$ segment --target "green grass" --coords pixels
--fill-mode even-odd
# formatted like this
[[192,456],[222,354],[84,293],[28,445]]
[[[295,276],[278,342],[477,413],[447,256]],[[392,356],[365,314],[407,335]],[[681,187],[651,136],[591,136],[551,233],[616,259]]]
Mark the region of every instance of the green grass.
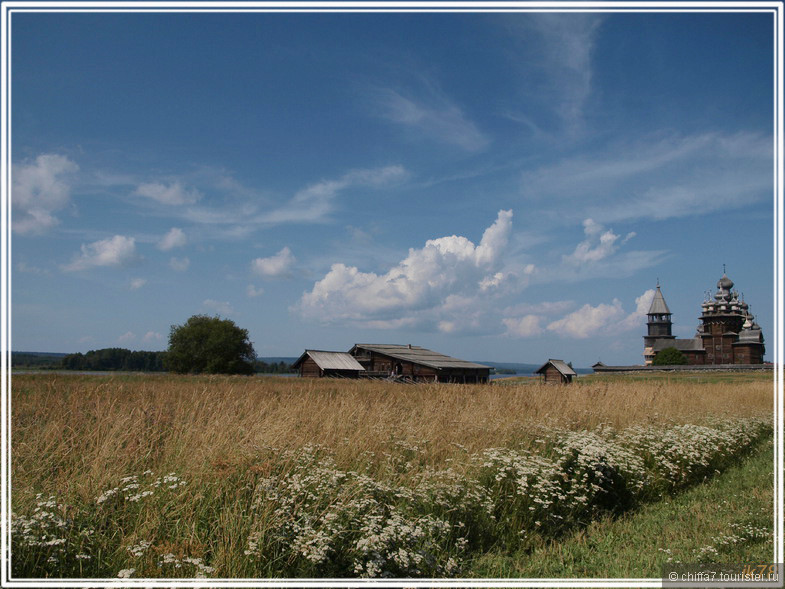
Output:
[[[666,384],[698,384],[702,385],[723,384],[774,383],[774,375],[772,371],[725,372],[701,371],[680,371],[676,372],[662,371],[654,372],[606,373],[580,374],[570,386],[576,386],[593,385],[605,383],[614,383],[618,385],[643,383]],[[499,386],[538,385],[542,383],[542,378],[538,376],[512,376],[495,379],[492,384]]]
[[560,540],[547,542],[529,552],[510,555],[501,551],[484,555],[474,562],[469,575],[485,578],[659,578],[663,567],[668,561],[676,563],[771,563],[773,556],[773,446],[770,438],[741,464],[702,484],[674,497],[669,497],[616,519],[606,518],[592,523],[587,527]]
[[710,371],[681,371],[675,372],[664,371],[660,372],[637,372],[624,374],[614,373],[598,373],[579,376],[577,382],[584,383],[616,382],[621,383],[652,382],[673,383],[708,384],[734,384],[764,382],[774,383],[774,376],[773,371],[716,372]]

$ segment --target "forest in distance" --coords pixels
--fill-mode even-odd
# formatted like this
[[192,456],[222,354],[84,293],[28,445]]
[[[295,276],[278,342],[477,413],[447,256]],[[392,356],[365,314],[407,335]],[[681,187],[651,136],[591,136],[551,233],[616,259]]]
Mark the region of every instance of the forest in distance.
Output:
[[[73,354],[18,351],[11,352],[11,365],[14,370],[54,370],[99,371],[164,372],[163,359],[166,352],[134,351],[122,348],[106,348],[87,352]],[[296,357],[277,356],[273,357],[258,357],[254,365],[255,374],[292,374],[291,365],[296,361]],[[478,362],[492,367],[491,374],[501,376],[530,375],[541,365],[530,363],[520,363],[485,361]],[[592,372],[592,368],[574,368],[578,374],[587,374]]]
[[[11,365],[13,369],[26,370],[52,370],[162,372],[166,371],[164,365],[165,351],[133,351],[122,348],[106,348],[82,353],[66,354],[27,352],[11,352]],[[257,358],[254,367],[255,373],[274,374],[285,374],[291,372],[291,365],[296,358]]]

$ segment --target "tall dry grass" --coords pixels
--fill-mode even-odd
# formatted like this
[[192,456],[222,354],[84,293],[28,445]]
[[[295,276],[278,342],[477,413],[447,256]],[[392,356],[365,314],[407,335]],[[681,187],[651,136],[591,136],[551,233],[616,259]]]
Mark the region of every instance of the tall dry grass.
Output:
[[[312,471],[301,450],[309,446],[321,447],[315,467],[323,510],[350,504],[364,484],[387,497],[377,507],[382,510],[415,509],[432,543],[441,538],[441,518],[453,511],[420,513],[432,492],[457,498],[482,486],[493,496],[507,497],[511,491],[495,489],[500,480],[492,469],[514,463],[528,467],[526,450],[541,454],[543,438],[565,430],[584,431],[621,430],[635,426],[668,426],[772,415],[772,386],[765,378],[704,384],[676,379],[640,382],[584,380],[568,387],[522,384],[407,386],[385,382],[239,377],[195,377],[121,374],[110,376],[39,374],[14,376],[11,389],[12,506],[21,525],[41,530],[41,506],[49,502],[47,525],[56,529],[60,517],[72,520],[67,552],[57,552],[63,545],[35,549],[34,532],[21,534],[33,544],[17,544],[17,571],[35,576],[113,576],[126,567],[148,576],[183,575],[168,562],[203,559],[223,577],[273,576],[291,573],[317,576],[321,569],[304,567],[296,553],[267,553],[257,560],[247,554],[256,538],[264,538],[266,550],[283,550],[287,543],[274,538],[290,524],[288,507],[278,522],[258,500],[260,490],[275,480],[284,496],[299,502],[300,477]],[[487,481],[477,479],[477,456],[486,456],[493,464]],[[360,509],[341,534],[347,537],[369,521]],[[482,519],[472,534],[498,542],[502,532],[490,533]],[[441,489],[398,500],[395,489]],[[461,506],[468,516],[484,518],[481,502]],[[183,486],[152,485],[170,472]],[[328,481],[352,480],[333,497]],[[429,486],[430,474],[449,477],[443,486]],[[145,489],[152,495],[137,503],[130,497]],[[561,476],[546,465],[544,482]],[[512,521],[530,512],[527,506],[509,515]],[[389,534],[413,529],[404,521]],[[434,544],[435,553],[455,546],[450,539],[445,546]],[[143,541],[144,558],[132,556]],[[386,503],[404,501],[395,509]],[[306,509],[309,498],[295,509]]]
[[678,381],[576,383],[572,386],[520,385],[430,385],[404,386],[386,382],[236,377],[190,377],[159,375],[82,376],[78,375],[14,375],[12,387],[12,445],[13,485],[16,490],[65,491],[86,499],[124,475],[149,469],[223,477],[275,449],[289,449],[316,443],[333,449],[339,466],[350,467],[359,460],[414,445],[425,462],[435,467],[454,457],[491,447],[524,446],[541,425],[591,430],[603,423],[620,430],[633,424],[698,423],[710,417],[725,418],[766,415],[772,411],[772,385],[765,379],[743,382],[700,384]]

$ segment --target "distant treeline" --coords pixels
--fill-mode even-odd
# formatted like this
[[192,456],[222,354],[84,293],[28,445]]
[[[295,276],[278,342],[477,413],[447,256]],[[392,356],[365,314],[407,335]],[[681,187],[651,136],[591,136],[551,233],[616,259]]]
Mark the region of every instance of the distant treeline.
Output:
[[11,352],[11,365],[15,368],[42,369],[56,369],[61,368],[61,359],[66,355],[62,354],[57,354],[30,352]]
[[94,371],[135,371],[156,372],[165,370],[164,365],[165,352],[133,351],[121,348],[108,348],[89,351],[85,354],[79,353],[66,355],[61,362],[61,368],[69,370]]
[[[105,348],[107,349],[91,350],[84,354],[78,353],[65,355],[49,354],[30,352],[12,352],[12,366],[16,368],[89,371],[131,371],[160,372],[166,370],[165,360],[166,352],[136,351],[120,348]],[[291,372],[291,365],[285,361],[275,362],[267,362],[258,359],[254,364],[255,373],[285,374]]]

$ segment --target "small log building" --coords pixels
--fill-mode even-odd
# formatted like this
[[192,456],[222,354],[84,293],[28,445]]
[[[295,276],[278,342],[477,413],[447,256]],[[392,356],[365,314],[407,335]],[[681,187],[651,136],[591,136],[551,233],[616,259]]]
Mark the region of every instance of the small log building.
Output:
[[535,371],[535,374],[541,374],[543,377],[543,382],[547,384],[568,384],[572,382],[573,377],[577,376],[576,372],[566,363],[562,360],[556,359],[550,359],[545,364]]
[[314,350],[306,350],[292,366],[293,369],[297,369],[301,377],[332,377],[357,378],[366,370],[355,359],[352,355],[344,352],[338,352]]

